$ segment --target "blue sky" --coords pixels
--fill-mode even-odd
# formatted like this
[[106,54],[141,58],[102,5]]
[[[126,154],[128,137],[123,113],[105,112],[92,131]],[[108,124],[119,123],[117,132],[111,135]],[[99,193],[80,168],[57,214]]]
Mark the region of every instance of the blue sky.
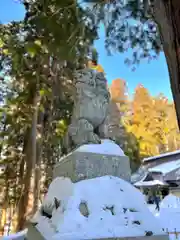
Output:
[[[96,41],[95,45],[99,53],[99,62],[103,67],[106,73],[107,79],[110,84],[113,79],[120,78],[126,80],[128,84],[129,93],[132,94],[136,86],[140,83],[144,85],[148,89],[152,95],[156,95],[161,92],[170,99],[172,99],[171,91],[170,87],[169,76],[165,59],[163,52],[158,59],[150,62],[152,63],[143,62],[138,66],[135,72],[132,72],[131,68],[127,67],[124,63],[124,58],[129,57],[127,53],[123,54],[119,54],[117,53],[112,56],[107,56],[107,53],[104,47],[104,35],[102,30],[100,33],[100,40]],[[13,20],[17,21],[22,19],[24,15],[24,8],[20,5],[18,0],[0,0],[0,22],[7,23]]]

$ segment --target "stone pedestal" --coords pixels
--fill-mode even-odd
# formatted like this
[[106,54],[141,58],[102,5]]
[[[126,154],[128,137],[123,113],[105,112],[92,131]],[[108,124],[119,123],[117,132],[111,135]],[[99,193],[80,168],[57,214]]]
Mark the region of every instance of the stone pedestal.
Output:
[[127,181],[130,181],[131,172],[130,169],[130,165],[129,160],[127,156],[121,156],[105,154],[101,154],[89,152],[82,152],[74,151],[65,157],[59,160],[61,161],[54,167],[53,175],[53,179],[54,178],[62,176],[70,178],[73,182],[77,182],[80,180],[88,179],[108,175],[119,177]]

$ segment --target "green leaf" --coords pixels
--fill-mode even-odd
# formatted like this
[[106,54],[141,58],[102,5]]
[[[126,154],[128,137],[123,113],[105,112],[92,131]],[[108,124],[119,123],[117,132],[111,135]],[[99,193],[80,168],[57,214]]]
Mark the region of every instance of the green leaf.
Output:
[[42,104],[39,106],[39,110],[42,112],[46,111],[45,110],[43,105]]
[[2,39],[0,37],[0,47],[1,49],[4,45],[4,43]]
[[41,47],[42,44],[40,40],[36,40],[34,43],[38,46]]
[[9,54],[9,50],[7,49],[3,49],[3,54],[8,55]]
[[39,92],[40,96],[42,97],[46,95],[46,90],[45,89],[41,89]]
[[37,54],[37,50],[35,44],[27,44],[26,47],[26,49],[29,54],[32,58]]
[[45,96],[49,96],[52,91],[49,87],[48,89],[41,89],[39,92],[39,93],[41,97]]

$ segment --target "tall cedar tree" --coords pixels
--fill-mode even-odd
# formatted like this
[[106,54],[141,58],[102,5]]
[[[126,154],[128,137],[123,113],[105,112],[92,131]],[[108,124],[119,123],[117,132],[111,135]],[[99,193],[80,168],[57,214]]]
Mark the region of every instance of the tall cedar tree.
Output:
[[168,67],[172,92],[179,126],[180,128],[180,53],[179,51],[180,47],[180,17],[179,13],[180,9],[180,0],[129,0],[125,1],[117,0],[85,0],[85,2],[91,3],[88,7],[95,6],[96,8],[96,16],[100,22],[104,23],[106,34],[106,47],[110,52],[114,48],[120,52],[123,52],[131,48],[133,49],[133,56],[132,60],[127,59],[126,62],[130,64],[139,64],[141,59],[146,59],[151,60],[156,57],[162,50],[164,51]]

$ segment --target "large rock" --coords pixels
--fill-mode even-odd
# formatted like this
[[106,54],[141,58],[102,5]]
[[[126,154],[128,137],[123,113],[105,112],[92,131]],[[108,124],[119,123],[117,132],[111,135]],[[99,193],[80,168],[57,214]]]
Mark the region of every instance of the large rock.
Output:
[[61,176],[68,177],[74,182],[78,182],[80,180],[93,178],[108,175],[116,176],[121,178],[129,182],[131,174],[129,161],[128,157],[124,155],[124,153],[119,146],[114,143],[113,141],[109,140],[102,140],[102,144],[92,144],[84,145],[75,150],[75,151],[60,159],[60,162],[55,166],[53,174],[54,178]]
[[[105,176],[92,179],[84,180],[77,183],[72,183],[69,179],[57,178],[50,185],[49,190],[45,198],[40,211],[36,215],[33,221],[37,223],[34,228],[39,232],[37,238],[29,230],[28,240],[36,239],[59,240],[82,240],[89,239],[93,240],[104,239],[130,239],[134,238],[139,239],[144,239],[148,238],[150,240],[154,239],[164,240],[169,238],[164,233],[158,221],[149,210],[141,192],[135,188],[129,183],[119,178],[111,176]],[[42,210],[48,213],[51,217],[42,216]],[[54,198],[59,205],[55,204]],[[43,239],[39,237],[43,235]]]

